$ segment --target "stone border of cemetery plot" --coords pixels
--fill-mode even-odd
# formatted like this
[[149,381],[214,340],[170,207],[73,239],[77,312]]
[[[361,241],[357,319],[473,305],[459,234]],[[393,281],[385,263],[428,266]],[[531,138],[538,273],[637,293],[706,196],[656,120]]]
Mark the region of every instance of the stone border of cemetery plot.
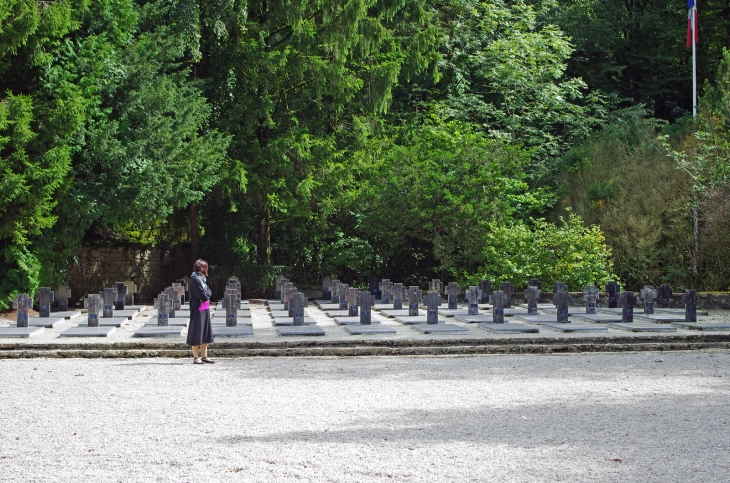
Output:
[[[599,352],[680,351],[717,349],[730,351],[730,335],[700,333],[680,336],[632,335],[613,337],[598,336],[574,338],[553,337],[549,338],[460,339],[422,340],[359,340],[315,341],[309,340],[273,342],[217,342],[209,349],[214,357],[334,356],[338,357],[367,356],[426,355],[533,354]],[[0,344],[0,359],[35,358],[147,358],[156,357],[189,358],[190,348],[182,343],[172,342],[168,343],[160,342],[143,343],[137,342],[120,342],[109,344],[100,343],[62,344]]]

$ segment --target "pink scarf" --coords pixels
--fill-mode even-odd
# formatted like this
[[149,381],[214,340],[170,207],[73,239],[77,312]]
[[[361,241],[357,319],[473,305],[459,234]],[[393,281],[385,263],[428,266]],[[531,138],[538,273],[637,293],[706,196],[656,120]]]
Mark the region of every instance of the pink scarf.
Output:
[[199,307],[199,311],[208,310],[210,307],[210,301],[208,300],[206,300],[202,302]]

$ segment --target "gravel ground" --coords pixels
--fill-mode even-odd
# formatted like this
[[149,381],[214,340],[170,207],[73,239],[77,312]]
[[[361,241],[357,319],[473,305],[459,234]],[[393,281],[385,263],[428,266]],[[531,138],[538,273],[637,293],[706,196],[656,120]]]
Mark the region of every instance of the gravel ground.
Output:
[[0,360],[3,388],[0,397],[0,480],[56,482],[229,482],[253,481],[356,482],[395,481],[422,482],[472,481],[727,482],[730,468],[730,370],[730,352],[665,353],[458,357],[219,359],[216,365],[195,366],[188,360],[98,360],[72,359]]
[[[700,331],[681,329],[667,334],[653,333],[634,333],[612,328],[604,332],[588,332],[564,333],[548,329],[537,325],[508,318],[512,322],[540,328],[540,332],[535,334],[497,334],[478,328],[476,324],[459,323],[452,318],[445,318],[446,322],[468,328],[469,332],[462,334],[421,334],[412,327],[401,324],[374,311],[373,318],[395,329],[397,334],[352,335],[347,332],[344,327],[336,324],[333,318],[317,307],[311,306],[307,309],[309,314],[325,331],[326,335],[317,337],[297,336],[281,337],[272,323],[272,319],[266,306],[262,304],[251,304],[252,323],[255,335],[247,337],[217,337],[218,342],[270,342],[311,340],[320,341],[345,340],[410,340],[469,339],[500,340],[516,338],[523,339],[534,339],[548,337],[558,337],[568,339],[581,339],[592,336],[617,338],[622,337],[647,335],[655,337],[667,337],[693,335],[703,335]],[[51,343],[56,344],[77,344],[81,343],[108,344],[119,342],[146,342],[150,343],[171,342],[185,342],[187,331],[178,337],[150,338],[134,338],[133,333],[156,315],[156,311],[150,307],[123,327],[119,328],[107,338],[97,337],[84,338],[72,337],[59,337],[60,333],[70,328],[86,323],[86,315],[75,319],[65,321],[55,328],[46,330],[40,335],[25,339],[11,338],[0,338],[0,343],[25,344]],[[730,312],[726,310],[713,310],[706,316],[700,316],[698,320],[712,322],[726,322],[730,316]],[[605,328],[606,324],[593,324],[576,319],[572,319],[576,325],[595,325]],[[0,327],[7,327],[11,325],[11,321],[0,319]],[[730,334],[729,330],[709,332],[713,334]],[[221,310],[215,317],[225,316]],[[190,315],[184,309],[181,314]]]

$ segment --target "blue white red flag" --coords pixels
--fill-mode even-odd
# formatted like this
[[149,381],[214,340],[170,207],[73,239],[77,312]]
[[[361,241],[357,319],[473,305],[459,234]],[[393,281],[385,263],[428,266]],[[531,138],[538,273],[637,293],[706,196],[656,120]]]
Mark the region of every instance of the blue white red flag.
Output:
[[696,44],[699,40],[698,30],[697,25],[697,10],[695,0],[688,0],[687,5],[688,10],[687,43],[686,42],[687,47],[691,47],[693,43],[693,34],[694,36],[694,43]]

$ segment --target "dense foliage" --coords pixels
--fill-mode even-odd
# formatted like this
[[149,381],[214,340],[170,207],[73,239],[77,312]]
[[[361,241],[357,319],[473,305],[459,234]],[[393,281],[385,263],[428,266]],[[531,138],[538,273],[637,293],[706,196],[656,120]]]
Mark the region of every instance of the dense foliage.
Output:
[[721,290],[730,286],[730,252],[727,247],[730,194],[729,133],[730,55],[726,50],[730,26],[723,3],[701,5],[698,66],[702,95],[697,120],[689,118],[691,59],[684,43],[686,10],[675,2],[444,0],[297,0],[291,3],[266,0],[0,0],[0,309],[17,294],[62,281],[81,244],[95,240],[192,244],[192,252],[220,266],[285,265],[299,281],[313,281],[330,272],[349,282],[363,282],[374,272],[397,281],[423,284],[432,277],[468,284],[482,277],[523,286],[529,276],[568,283],[573,290],[616,277],[627,287],[664,283]]

